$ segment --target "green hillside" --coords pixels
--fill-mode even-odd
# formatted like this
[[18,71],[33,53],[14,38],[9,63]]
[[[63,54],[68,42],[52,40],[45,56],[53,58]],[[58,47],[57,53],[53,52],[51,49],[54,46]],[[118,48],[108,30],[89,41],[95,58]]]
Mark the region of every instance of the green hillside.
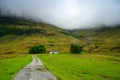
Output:
[[29,19],[20,18],[8,16],[0,16],[0,54],[1,56],[11,54],[21,54],[28,53],[28,51],[32,46],[41,44],[45,45],[48,53],[51,50],[56,50],[62,53],[69,53],[70,45],[72,43],[76,43],[83,46],[84,51],[90,53],[111,54],[112,55],[116,55],[118,56],[120,52],[120,27],[119,25],[115,27],[107,27],[88,29],[84,29],[70,30],[66,30],[56,27],[56,26],[45,23],[36,22]]
[[73,43],[78,43],[79,41],[79,40],[71,36],[67,31],[56,27],[52,25],[43,23],[33,22],[29,20],[25,20],[21,18],[7,17],[0,17],[0,48],[1,52],[0,50],[0,55],[11,54],[19,54],[28,53],[28,51],[32,46],[41,44],[45,45],[45,46],[47,50],[48,53],[51,50],[56,50],[60,52],[69,52],[70,44]]
[[[70,31],[74,37],[78,38],[80,40],[80,44],[84,47],[84,50],[90,52],[94,52],[95,54],[95,52],[99,53],[97,52],[104,53],[113,53],[114,56],[114,54],[119,55],[120,51],[120,26],[118,25],[119,26],[111,27],[105,27],[93,29],[83,29]],[[117,53],[119,54],[116,54]]]

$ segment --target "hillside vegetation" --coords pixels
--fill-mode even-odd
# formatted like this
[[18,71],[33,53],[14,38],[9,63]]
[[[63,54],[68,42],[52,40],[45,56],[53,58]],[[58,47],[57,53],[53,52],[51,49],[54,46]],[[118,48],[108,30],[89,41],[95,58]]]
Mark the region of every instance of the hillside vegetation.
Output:
[[46,46],[47,52],[49,52],[51,50],[56,50],[60,52],[69,52],[70,44],[73,43],[78,43],[79,41],[79,40],[70,35],[66,30],[61,29],[49,24],[43,23],[33,22],[29,20],[25,20],[21,18],[9,17],[0,17],[0,48],[1,52],[0,50],[0,55],[11,54],[19,54],[28,53],[28,51],[32,46],[41,44]]
[[119,56],[120,50],[120,26],[108,27],[105,26],[101,28],[85,29],[70,30],[66,30],[56,27],[56,26],[45,23],[36,22],[29,19],[20,18],[8,16],[0,16],[0,55],[9,54],[19,53],[18,54],[28,53],[28,50],[33,46],[41,44],[41,45],[45,45],[46,49],[47,49],[46,51],[48,52],[52,50],[57,50],[58,52],[65,53],[69,53],[70,51],[70,45],[74,43],[77,44],[81,45],[83,47],[83,51],[90,53],[95,53],[108,54],[113,53],[110,55],[114,55]]
[[84,48],[84,50],[88,52],[101,53],[109,53],[107,54],[112,53],[114,55],[120,55],[119,52],[120,54],[120,26],[118,25],[119,26],[109,27],[105,27],[93,29],[85,29],[75,30],[71,31],[72,35],[77,38],[79,39],[80,43]]

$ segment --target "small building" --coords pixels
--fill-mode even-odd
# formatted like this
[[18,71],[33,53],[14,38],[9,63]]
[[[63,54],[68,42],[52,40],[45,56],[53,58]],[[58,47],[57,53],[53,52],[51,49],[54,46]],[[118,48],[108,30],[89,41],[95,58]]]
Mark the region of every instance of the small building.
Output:
[[59,54],[59,52],[55,50],[52,50],[48,53],[53,54]]

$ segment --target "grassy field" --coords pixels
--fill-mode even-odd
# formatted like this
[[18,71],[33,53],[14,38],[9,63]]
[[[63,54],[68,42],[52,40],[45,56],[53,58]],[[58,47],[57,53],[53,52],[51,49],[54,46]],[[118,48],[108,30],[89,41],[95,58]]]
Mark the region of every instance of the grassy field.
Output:
[[27,64],[31,61],[32,57],[31,59],[31,55],[20,55],[22,56],[14,57],[10,57],[5,59],[5,58],[0,59],[0,80],[12,80],[13,76],[21,69]]
[[53,72],[56,75],[62,80],[120,80],[120,58],[111,56],[99,55],[86,54],[82,55],[65,54],[62,54],[58,55],[39,55],[39,58],[41,58],[43,62],[49,70]]

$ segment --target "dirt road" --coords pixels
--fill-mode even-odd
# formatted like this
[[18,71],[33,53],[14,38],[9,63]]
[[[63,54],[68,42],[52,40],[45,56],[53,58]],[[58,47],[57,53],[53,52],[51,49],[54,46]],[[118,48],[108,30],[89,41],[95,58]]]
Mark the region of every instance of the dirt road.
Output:
[[15,76],[13,80],[57,80],[57,78],[51,73],[47,70],[40,60],[41,59],[39,59],[35,56],[33,56],[33,61],[25,67]]

